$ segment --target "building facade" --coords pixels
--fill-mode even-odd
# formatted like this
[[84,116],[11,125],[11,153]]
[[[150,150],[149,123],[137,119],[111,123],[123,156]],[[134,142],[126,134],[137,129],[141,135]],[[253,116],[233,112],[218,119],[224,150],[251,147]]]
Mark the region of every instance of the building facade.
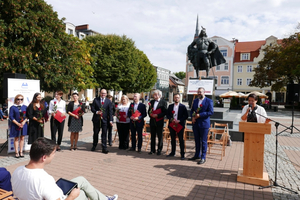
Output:
[[252,91],[258,91],[264,94],[268,95],[270,101],[280,102],[284,102],[286,96],[282,93],[276,93],[271,91],[271,87],[266,87],[262,88],[256,87],[250,87],[249,84],[253,79],[254,73],[254,69],[259,66],[259,61],[263,60],[264,54],[263,48],[271,45],[280,43],[280,40],[273,36],[269,36],[266,40],[257,41],[243,42],[236,42],[235,52],[233,76],[233,91],[239,92],[248,93]]
[[168,99],[169,95],[169,76],[171,72],[170,70],[161,67],[155,66],[154,66],[156,70],[157,76],[157,81],[154,86],[153,89],[157,89],[162,91],[162,94],[163,98]]

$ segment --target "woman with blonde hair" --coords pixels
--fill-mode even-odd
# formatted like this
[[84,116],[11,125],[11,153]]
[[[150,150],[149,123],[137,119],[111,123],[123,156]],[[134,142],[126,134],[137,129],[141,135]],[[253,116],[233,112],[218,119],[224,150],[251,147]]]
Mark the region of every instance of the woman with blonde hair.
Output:
[[130,122],[130,118],[128,117],[129,105],[130,105],[128,97],[126,95],[122,95],[121,100],[117,107],[116,108],[116,118],[117,128],[119,136],[119,149],[124,149],[124,150],[128,149],[129,145],[129,136]]
[[14,105],[11,106],[9,112],[9,118],[11,122],[10,125],[10,137],[14,137],[14,142],[15,154],[15,158],[24,157],[23,153],[24,139],[25,135],[27,135],[27,119],[26,112],[27,106],[23,105],[23,101],[24,99],[23,95],[19,94],[15,96],[14,101]]

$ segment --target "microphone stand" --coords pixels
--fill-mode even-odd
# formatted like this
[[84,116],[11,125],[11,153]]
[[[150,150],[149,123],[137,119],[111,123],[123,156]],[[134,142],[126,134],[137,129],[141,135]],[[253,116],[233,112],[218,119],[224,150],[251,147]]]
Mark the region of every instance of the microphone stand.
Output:
[[[278,150],[278,135],[280,135],[280,134],[288,129],[291,129],[291,127],[288,127],[282,124],[280,124],[280,123],[265,116],[255,112],[254,110],[255,114],[256,114],[260,116],[266,118],[264,119],[269,119],[271,121],[275,122],[276,132],[276,145],[275,162],[275,179],[271,185],[267,186],[262,186],[258,188],[260,189],[269,188],[275,186],[275,187],[279,187],[283,189],[287,190],[293,193],[297,194],[299,193],[283,186],[279,185],[277,182],[277,166],[278,162],[277,164]],[[278,133],[278,126],[280,125],[286,128],[282,131]]]

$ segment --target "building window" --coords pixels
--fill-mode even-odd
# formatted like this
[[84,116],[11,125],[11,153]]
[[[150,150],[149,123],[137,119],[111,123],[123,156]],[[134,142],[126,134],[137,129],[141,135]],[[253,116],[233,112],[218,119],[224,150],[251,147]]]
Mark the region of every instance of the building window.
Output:
[[225,63],[224,68],[224,70],[228,71],[228,63]]
[[240,73],[242,73],[242,69],[243,67],[242,66],[238,66],[237,72]]
[[193,70],[193,65],[192,64],[188,64],[188,72],[192,72],[194,69]]
[[221,70],[220,69],[220,65],[217,65],[216,68],[217,71]]
[[252,72],[252,65],[248,65],[250,66],[247,66],[247,72]]
[[69,35],[73,35],[73,30],[72,29],[68,29],[68,33]]
[[237,80],[237,85],[242,85],[242,80],[243,79],[239,78]]
[[84,35],[82,34],[80,34],[79,37],[79,39],[84,39]]
[[215,39],[212,40],[212,41],[217,44],[217,40]]
[[229,77],[227,76],[222,76],[221,79],[221,85],[228,85],[229,83]]
[[251,54],[247,53],[242,53],[241,56],[241,60],[250,60],[250,56],[249,55]]
[[220,51],[224,57],[227,57],[227,49],[225,50],[220,50]]
[[247,86],[249,86],[252,80],[249,78],[247,78]]

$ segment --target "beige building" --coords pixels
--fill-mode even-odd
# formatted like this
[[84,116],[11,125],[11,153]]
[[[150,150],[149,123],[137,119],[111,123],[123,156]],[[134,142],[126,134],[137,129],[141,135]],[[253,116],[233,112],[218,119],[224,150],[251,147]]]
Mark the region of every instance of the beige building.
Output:
[[237,92],[248,93],[252,91],[258,91],[265,94],[269,96],[269,101],[284,102],[286,96],[282,93],[276,93],[271,91],[271,87],[260,88],[256,87],[250,87],[249,84],[253,80],[254,72],[255,67],[259,67],[258,62],[262,60],[264,56],[263,50],[266,46],[270,46],[270,45],[279,43],[282,40],[278,40],[275,36],[271,36],[264,40],[260,41],[240,42],[236,41],[235,52],[233,72],[233,90]]

